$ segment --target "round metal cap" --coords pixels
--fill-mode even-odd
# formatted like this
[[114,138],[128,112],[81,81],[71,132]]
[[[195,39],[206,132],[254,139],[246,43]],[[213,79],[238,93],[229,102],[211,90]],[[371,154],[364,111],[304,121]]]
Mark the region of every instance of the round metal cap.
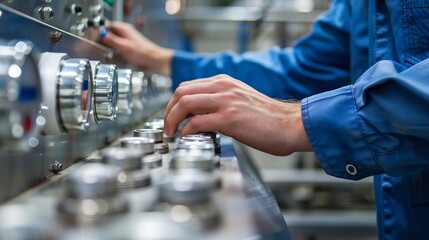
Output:
[[173,176],[165,182],[159,185],[160,193],[160,200],[172,204],[179,204],[188,205],[201,203],[208,202],[210,199],[212,191],[212,186],[206,182],[203,181],[207,179],[198,178],[198,176],[193,176],[196,178],[191,178],[185,177],[181,174]]
[[118,187],[121,188],[137,188],[144,187],[150,185],[151,180],[149,171],[141,170],[136,170],[138,171],[121,172],[118,176]]
[[136,137],[143,137],[147,138],[152,139],[156,142],[154,143],[162,143],[163,141],[163,131],[158,129],[149,129],[145,128],[143,129],[137,129],[133,131],[133,136]]
[[[20,150],[29,149],[28,139],[33,133],[36,125],[36,121],[42,98],[40,77],[38,67],[38,59],[33,50],[33,43],[25,41],[18,41],[6,42],[0,41],[0,123],[0,147],[15,150]],[[43,125],[40,121],[38,125]]]
[[213,171],[216,167],[215,156],[213,152],[208,151],[204,150],[187,150],[179,149],[174,153],[171,161],[170,162],[170,168],[175,169],[196,169],[206,171]]
[[131,82],[132,75],[132,70],[128,69],[119,69],[117,70],[118,80],[118,114],[123,115],[130,115],[132,112],[133,102],[132,81]]
[[153,139],[146,138],[140,137],[127,137],[121,139],[121,147],[124,148],[128,148],[135,149],[139,150],[142,155],[146,155],[154,153],[154,150],[155,144]]
[[93,198],[101,198],[106,197],[117,194],[117,186],[116,188],[117,178],[119,173],[119,169],[115,167],[99,163],[87,163],[89,164],[84,164],[77,170],[71,173],[69,177],[65,182],[65,197],[70,198],[76,199]]
[[71,129],[84,130],[89,126],[90,118],[89,112],[92,107],[92,97],[91,93],[93,92],[91,84],[92,78],[92,72],[90,62],[85,59],[79,59],[67,58],[62,60],[60,68],[58,83],[58,107],[61,125],[66,130],[73,130]]
[[177,149],[192,150],[205,150],[213,153],[214,155],[215,151],[215,147],[213,143],[202,142],[198,142],[182,141],[177,145]]
[[106,149],[101,153],[103,162],[114,165],[121,169],[125,171],[130,171],[134,170],[141,169],[142,165],[141,164],[141,153],[140,151],[136,149],[132,149],[122,148],[117,147],[115,148],[110,148]]
[[159,167],[163,166],[162,165],[162,157],[160,154],[156,153],[154,154],[146,155],[141,159],[142,163],[144,169],[151,169]]
[[94,82],[94,99],[95,103],[94,110],[94,115],[97,122],[102,121],[111,121],[115,120],[117,113],[118,105],[118,80],[117,69],[115,65],[109,64],[99,64],[95,67]]

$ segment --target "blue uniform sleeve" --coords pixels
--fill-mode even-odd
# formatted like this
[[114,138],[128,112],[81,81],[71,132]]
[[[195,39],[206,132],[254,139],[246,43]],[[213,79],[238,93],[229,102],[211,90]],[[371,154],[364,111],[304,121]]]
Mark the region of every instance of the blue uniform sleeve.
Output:
[[317,19],[310,34],[298,41],[293,47],[284,49],[274,48],[258,52],[248,52],[240,55],[230,52],[226,52],[209,55],[199,55],[178,51],[174,55],[172,63],[172,77],[176,88],[180,82],[201,78],[209,77],[219,74],[226,74],[242,81],[270,97],[281,99],[299,99],[350,84],[350,55],[349,50],[350,26],[350,9],[347,2],[342,0],[334,2],[329,11],[324,14]]
[[384,173],[395,176],[408,174],[414,171],[429,167],[429,110],[429,59],[408,69],[392,61],[380,61],[364,73],[355,84],[312,96],[302,100],[302,113],[305,129],[315,152],[327,173],[339,177],[353,179],[359,179],[369,176]]

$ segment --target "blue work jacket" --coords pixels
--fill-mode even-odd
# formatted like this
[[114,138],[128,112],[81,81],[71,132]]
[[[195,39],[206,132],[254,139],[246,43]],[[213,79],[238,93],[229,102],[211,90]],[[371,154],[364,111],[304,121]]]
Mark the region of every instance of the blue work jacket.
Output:
[[295,43],[293,47],[284,49],[274,48],[258,52],[250,52],[239,55],[229,52],[210,55],[196,55],[177,51],[173,59],[172,74],[175,85],[183,81],[224,73],[243,81],[272,98],[301,100],[302,116],[306,132],[316,155],[327,173],[337,177],[356,180],[374,175],[379,239],[427,239],[429,235],[429,58],[429,0],[339,0],[333,2],[330,9],[316,20],[310,33]]

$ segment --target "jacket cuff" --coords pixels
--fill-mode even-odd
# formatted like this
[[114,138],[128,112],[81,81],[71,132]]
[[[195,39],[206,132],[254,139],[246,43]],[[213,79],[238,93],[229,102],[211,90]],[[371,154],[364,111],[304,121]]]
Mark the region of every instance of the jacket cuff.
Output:
[[314,151],[326,172],[331,175],[342,178],[357,180],[373,175],[383,173],[383,170],[377,161],[370,147],[366,144],[360,121],[357,115],[355,100],[353,96],[353,91],[351,86],[347,86],[335,90],[319,94],[303,99],[301,103],[302,116],[305,129]]
[[199,57],[195,54],[183,51],[175,51],[175,52],[172,59],[172,72],[173,86],[173,90],[176,89],[181,82],[186,81],[192,80],[196,78],[193,68],[195,62]]

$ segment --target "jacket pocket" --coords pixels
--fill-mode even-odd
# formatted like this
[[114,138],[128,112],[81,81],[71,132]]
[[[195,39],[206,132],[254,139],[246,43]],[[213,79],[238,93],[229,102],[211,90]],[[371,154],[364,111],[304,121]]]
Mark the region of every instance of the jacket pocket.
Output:
[[413,183],[412,186],[413,193],[413,197],[412,202],[413,200],[413,206],[425,206],[429,205],[429,170],[424,170],[413,174],[413,180],[412,178]]
[[423,60],[429,58],[429,1],[423,1],[404,1],[406,2],[403,6],[403,14],[402,18],[404,29],[403,34],[405,55],[404,53],[405,61],[413,65],[418,63]]

